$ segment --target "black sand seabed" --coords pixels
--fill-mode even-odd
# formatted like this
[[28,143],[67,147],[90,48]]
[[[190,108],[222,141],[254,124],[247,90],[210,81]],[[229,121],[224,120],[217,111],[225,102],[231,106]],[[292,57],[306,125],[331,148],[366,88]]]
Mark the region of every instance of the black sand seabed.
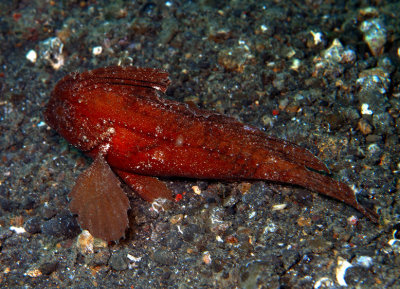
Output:
[[[189,1],[116,1],[112,4],[104,4],[100,1],[0,1],[0,287],[5,288],[338,288],[347,284],[348,288],[400,288],[400,208],[399,203],[400,47],[400,3],[395,1],[366,1],[255,1],[226,3],[204,0],[197,4]],[[356,187],[361,204],[375,204],[381,216],[381,226],[374,225],[352,207],[301,188],[264,182],[226,182],[189,180],[166,180],[169,187],[184,198],[161,212],[131,193],[131,229],[119,244],[105,244],[100,241],[76,242],[80,231],[74,216],[69,213],[67,196],[77,176],[92,162],[44,124],[42,112],[55,83],[67,73],[116,64],[162,68],[169,71],[172,84],[167,93],[171,99],[194,102],[200,107],[230,115],[261,128],[271,135],[292,141],[312,151],[330,167],[334,177]]]

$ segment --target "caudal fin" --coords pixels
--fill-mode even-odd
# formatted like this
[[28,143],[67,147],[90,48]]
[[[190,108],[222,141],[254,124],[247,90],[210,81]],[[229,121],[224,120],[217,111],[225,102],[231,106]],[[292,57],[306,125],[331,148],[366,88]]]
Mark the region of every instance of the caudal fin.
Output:
[[357,201],[353,190],[347,185],[341,182],[335,180],[325,175],[312,171],[307,170],[306,168],[300,165],[280,160],[273,163],[274,164],[269,163],[268,165],[261,166],[257,173],[261,179],[276,181],[286,183],[298,185],[327,196],[334,198],[347,204],[355,208],[369,218],[372,222],[377,223],[379,222],[379,216],[375,211],[360,205]]

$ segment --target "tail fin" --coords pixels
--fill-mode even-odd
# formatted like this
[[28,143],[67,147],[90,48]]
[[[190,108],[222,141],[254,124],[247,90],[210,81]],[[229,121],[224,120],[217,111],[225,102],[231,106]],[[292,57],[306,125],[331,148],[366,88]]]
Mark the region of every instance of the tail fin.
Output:
[[307,170],[306,168],[300,165],[284,162],[279,162],[279,168],[275,167],[272,172],[271,165],[266,165],[260,169],[264,171],[263,175],[263,179],[293,184],[295,184],[328,196],[343,202],[355,208],[369,218],[372,222],[377,223],[379,222],[379,217],[376,212],[368,208],[363,207],[357,202],[354,191],[347,185],[341,182],[335,180],[330,177],[320,174],[316,172]]

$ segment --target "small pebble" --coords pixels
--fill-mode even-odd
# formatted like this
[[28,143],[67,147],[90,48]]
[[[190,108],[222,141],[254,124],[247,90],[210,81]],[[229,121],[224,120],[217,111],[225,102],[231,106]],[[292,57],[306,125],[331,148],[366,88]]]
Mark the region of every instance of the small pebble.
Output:
[[41,224],[41,229],[44,234],[49,235],[55,237],[61,237],[72,238],[78,233],[80,229],[77,223],[75,218],[68,212],[64,212],[49,220]]
[[314,285],[314,289],[327,288],[335,288],[335,286],[334,281],[327,277],[322,277],[316,281]]
[[35,50],[32,50],[28,51],[28,52],[25,57],[27,57],[25,58],[31,62],[31,63],[35,63],[37,59],[37,54]]
[[35,269],[30,269],[24,273],[24,275],[34,278],[38,277],[42,275],[42,272],[37,268],[33,268]]
[[382,20],[379,18],[375,18],[363,21],[360,27],[360,29],[364,36],[364,40],[368,46],[373,56],[378,56],[383,53],[385,42],[386,44],[387,31],[384,25]]
[[9,230],[0,226],[0,240],[3,240],[9,237],[13,234],[12,231]]
[[368,268],[372,267],[373,263],[373,259],[371,257],[367,256],[359,256],[352,262],[354,262],[358,265],[364,268]]
[[272,211],[279,211],[285,209],[287,206],[287,204],[277,204],[272,206]]
[[195,194],[200,195],[201,193],[201,189],[197,186],[192,186],[192,188]]
[[363,103],[361,106],[361,114],[364,115],[372,115],[373,113],[373,111],[369,109],[369,105],[367,103]]
[[176,224],[182,221],[183,217],[183,214],[177,214],[179,215],[175,215],[171,217],[169,221],[170,221],[171,224]]
[[186,226],[183,232],[183,238],[186,242],[190,242],[194,240],[196,236],[196,235],[200,233],[200,227],[196,224],[188,224],[190,225]]
[[97,56],[101,54],[103,50],[102,47],[103,46],[96,46],[92,48],[92,54],[95,56]]
[[57,211],[52,207],[51,207],[47,204],[46,204],[40,208],[40,216],[44,217],[43,218],[48,220],[54,217],[57,213]]
[[57,37],[51,37],[39,43],[39,51],[40,59],[42,59],[46,62],[55,70],[57,70],[61,68],[64,64],[64,58],[63,49],[64,45],[62,41]]
[[180,234],[179,234],[176,232],[172,231],[167,235],[166,240],[167,240],[166,245],[170,250],[175,250],[179,249],[182,246],[183,242],[181,238],[180,239]]
[[239,184],[238,187],[239,191],[243,194],[245,194],[249,193],[250,189],[252,184],[251,183],[243,182]]
[[238,201],[238,199],[237,195],[233,194],[223,199],[223,206],[226,207],[231,207],[235,205]]
[[56,271],[58,264],[58,262],[56,261],[52,261],[50,262],[46,262],[42,264],[39,266],[39,270],[45,275],[49,275],[55,271]]
[[18,234],[22,234],[26,232],[26,230],[22,227],[20,227],[10,226],[9,229],[14,232]]
[[357,223],[358,222],[358,218],[355,216],[349,216],[351,217],[347,218],[347,223],[350,225],[355,226]]
[[[99,266],[106,265],[108,262],[110,258],[110,253],[108,249],[100,249],[100,251],[92,255],[89,255],[91,258],[88,263],[88,265],[93,266]],[[87,260],[86,258],[85,260]]]
[[207,265],[210,265],[212,261],[211,254],[207,251],[203,253],[203,257],[202,258],[203,262]]
[[359,15],[365,19],[366,18],[370,18],[374,17],[375,18],[379,16],[379,11],[374,7],[364,7],[359,10]]
[[153,256],[152,256],[154,261],[163,265],[171,265],[175,264],[176,260],[175,255],[171,252],[167,250],[165,250],[159,249],[154,252]]
[[113,252],[110,258],[109,263],[113,270],[120,271],[125,270],[128,268],[128,264],[127,255],[124,251],[116,251],[118,252]]
[[330,242],[321,237],[317,237],[312,240],[309,241],[309,246],[313,253],[320,254],[323,252],[326,252],[332,248],[333,244]]
[[162,22],[161,26],[163,27],[158,35],[159,41],[162,45],[165,45],[169,43],[175,36],[179,30],[179,28],[177,22],[172,18],[166,17]]
[[350,49],[345,49],[340,41],[336,37],[333,41],[330,47],[323,51],[320,56],[314,58],[315,68],[313,74],[316,75],[322,74],[325,75],[329,75],[332,77],[336,77],[342,74],[344,70],[343,64],[347,64],[352,63],[356,60],[356,55],[354,51]]
[[365,119],[363,118],[361,118],[358,123],[358,129],[360,130],[362,134],[367,135],[372,133],[373,129],[372,125]]
[[9,200],[5,198],[0,197],[0,208],[4,210],[4,211],[8,211],[10,212],[14,210],[19,207],[20,204],[14,201]]
[[307,227],[311,226],[312,222],[313,221],[309,218],[306,218],[302,216],[297,219],[297,224],[301,227],[307,226]]
[[40,232],[41,230],[41,219],[38,217],[32,217],[25,222],[24,227],[27,232],[31,234],[35,234]]
[[218,54],[218,64],[220,65],[227,71],[233,72],[234,71],[239,72],[243,72],[245,67],[245,63],[249,60],[255,57],[251,54],[246,46],[237,46],[237,47],[222,49]]
[[78,236],[76,244],[81,254],[86,255],[92,253],[93,253],[93,249],[94,247],[93,242],[94,244],[94,238],[87,230],[83,230],[81,234]]
[[27,196],[28,197],[24,198],[21,204],[21,208],[25,210],[29,210],[35,207],[35,199],[31,197]]
[[312,35],[313,36],[313,40],[314,46],[316,46],[322,43],[323,43],[323,34],[321,32],[317,32],[311,31],[310,32]]

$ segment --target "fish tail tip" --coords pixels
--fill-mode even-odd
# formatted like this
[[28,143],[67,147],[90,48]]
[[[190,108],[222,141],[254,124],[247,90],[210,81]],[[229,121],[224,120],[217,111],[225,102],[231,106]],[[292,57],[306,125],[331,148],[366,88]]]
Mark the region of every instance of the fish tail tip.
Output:
[[381,223],[379,221],[380,217],[378,213],[373,209],[366,207],[363,206],[358,203],[356,203],[355,208],[362,213],[371,221],[376,224],[377,224]]

